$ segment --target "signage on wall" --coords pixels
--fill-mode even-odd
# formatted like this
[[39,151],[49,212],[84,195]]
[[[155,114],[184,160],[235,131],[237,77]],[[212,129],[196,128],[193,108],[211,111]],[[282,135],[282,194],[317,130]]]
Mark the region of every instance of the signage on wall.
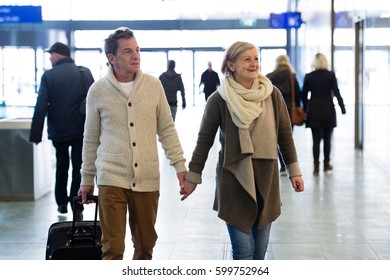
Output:
[[254,19],[246,19],[244,20],[240,20],[239,23],[241,27],[255,27],[257,23],[258,22]]
[[269,23],[269,27],[272,28],[285,29],[300,28],[301,24],[302,24],[301,13],[299,12],[286,12],[284,13],[278,14],[272,13],[270,14]]
[[353,25],[352,18],[349,17],[349,13],[347,12],[339,12],[335,14],[335,27],[338,28],[352,28]]
[[0,6],[0,24],[5,23],[41,23],[42,21],[42,10],[41,6]]

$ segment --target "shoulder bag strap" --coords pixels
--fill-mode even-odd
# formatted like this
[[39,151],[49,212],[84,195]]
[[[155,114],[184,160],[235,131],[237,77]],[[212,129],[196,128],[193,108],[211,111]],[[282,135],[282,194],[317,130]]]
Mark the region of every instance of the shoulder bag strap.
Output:
[[88,91],[88,88],[89,90],[88,82],[84,73],[84,70],[82,66],[77,66],[79,70],[80,76],[83,84],[86,91]]
[[291,84],[291,88],[292,102],[292,106],[293,108],[296,107],[295,98],[295,82],[294,84],[295,77],[294,73],[291,73],[290,76]]
[[[84,86],[85,94],[88,92],[89,88],[89,84],[87,80],[84,72],[84,68],[81,66],[77,66],[79,70],[80,75],[83,86]],[[84,98],[81,100],[80,107],[80,111],[81,115],[85,115],[86,113],[86,98]]]

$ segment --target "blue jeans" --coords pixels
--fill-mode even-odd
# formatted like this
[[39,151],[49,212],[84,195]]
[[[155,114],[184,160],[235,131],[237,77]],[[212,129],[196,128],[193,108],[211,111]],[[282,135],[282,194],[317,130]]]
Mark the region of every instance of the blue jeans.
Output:
[[260,229],[253,227],[251,232],[252,233],[248,234],[229,224],[227,226],[232,246],[233,254],[233,260],[264,260],[268,245],[271,226],[271,222],[264,227]]

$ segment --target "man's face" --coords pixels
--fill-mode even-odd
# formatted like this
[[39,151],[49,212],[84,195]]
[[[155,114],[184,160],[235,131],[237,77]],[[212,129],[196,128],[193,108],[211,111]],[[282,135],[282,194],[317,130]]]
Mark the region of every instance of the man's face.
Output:
[[119,82],[128,82],[134,80],[135,74],[139,71],[140,67],[140,49],[137,42],[135,38],[122,39],[118,40],[118,49],[116,55],[109,54],[108,58],[114,69],[115,74]]

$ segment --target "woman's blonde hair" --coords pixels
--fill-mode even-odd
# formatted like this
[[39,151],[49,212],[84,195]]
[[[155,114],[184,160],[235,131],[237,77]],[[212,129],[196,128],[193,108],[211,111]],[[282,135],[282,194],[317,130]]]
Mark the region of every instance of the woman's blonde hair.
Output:
[[325,55],[321,53],[317,53],[314,58],[314,60],[312,64],[312,67],[316,70],[324,70],[322,69],[328,70],[328,63],[327,59]]
[[276,58],[275,63],[275,69],[279,69],[281,66],[285,66],[289,68],[290,72],[293,73],[295,72],[291,64],[290,65],[290,60],[288,56],[286,55],[280,55]]
[[248,42],[240,41],[238,41],[234,43],[225,51],[225,56],[222,63],[221,72],[225,74],[225,76],[231,76],[232,74],[227,64],[228,61],[235,62],[235,61],[239,55],[246,51],[250,49],[256,48],[254,45]]

